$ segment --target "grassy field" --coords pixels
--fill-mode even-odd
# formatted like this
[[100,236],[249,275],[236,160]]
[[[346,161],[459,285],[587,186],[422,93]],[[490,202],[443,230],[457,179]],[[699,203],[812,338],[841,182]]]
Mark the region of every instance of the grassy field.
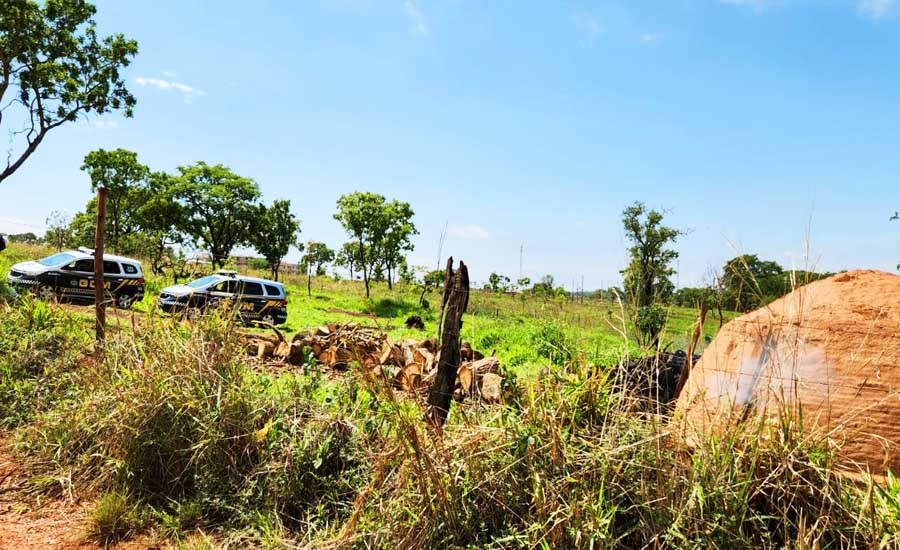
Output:
[[[26,298],[0,303],[0,419],[9,449],[27,472],[13,490],[22,507],[66,497],[93,503],[84,533],[103,544],[136,537],[156,547],[193,549],[234,548],[893,548],[900,544],[900,481],[890,476],[880,484],[835,476],[835,442],[802,433],[795,418],[774,424],[755,420],[687,446],[665,413],[636,412],[609,383],[610,368],[624,353],[641,353],[618,305],[605,302],[568,302],[474,292],[463,329],[464,337],[486,353],[495,349],[507,376],[503,404],[455,403],[442,438],[425,429],[422,401],[396,392],[372,373],[356,367],[335,378],[311,363],[301,368],[270,368],[249,357],[233,322],[213,315],[190,324],[153,313],[153,291],[135,313],[115,314],[103,354],[93,357],[90,308],[59,306]],[[357,282],[315,279],[312,298],[306,295],[305,279],[288,277],[291,332],[345,319],[380,326],[394,338],[424,336],[402,326],[407,315],[418,314],[426,320],[425,336],[434,334],[437,296],[430,294],[431,309],[419,309],[414,288],[376,286],[369,301]],[[662,345],[685,348],[697,312],[672,309]],[[0,255],[0,277],[12,263],[41,251],[16,246]],[[710,320],[703,332],[711,338],[718,326]],[[154,292],[168,282],[150,277]]]

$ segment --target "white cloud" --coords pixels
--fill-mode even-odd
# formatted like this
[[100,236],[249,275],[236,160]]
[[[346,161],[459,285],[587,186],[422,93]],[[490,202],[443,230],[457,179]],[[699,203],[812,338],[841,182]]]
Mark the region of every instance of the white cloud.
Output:
[[411,25],[412,32],[416,34],[423,35],[428,34],[428,27],[424,15],[419,6],[416,0],[405,0],[404,5],[404,9]]
[[487,230],[476,224],[451,224],[448,228],[448,234],[469,240],[487,240],[491,238],[491,234]]
[[164,76],[168,78],[173,78],[177,76],[175,72],[171,71],[164,71],[162,72],[163,76]]
[[573,17],[573,21],[577,29],[581,32],[583,36],[578,42],[583,45],[591,44],[595,41],[598,35],[603,31],[602,27],[596,18],[591,13],[585,12],[578,12]]
[[185,98],[189,99],[196,96],[199,97],[207,96],[206,92],[185,84],[178,82],[160,79],[141,77],[135,79],[138,85],[154,87],[161,90],[175,90],[184,94]]
[[93,120],[89,120],[88,123],[89,127],[105,130],[110,130],[118,128],[118,120],[107,120],[95,119]]
[[862,15],[875,19],[879,19],[892,14],[898,6],[898,0],[857,0],[857,8]]

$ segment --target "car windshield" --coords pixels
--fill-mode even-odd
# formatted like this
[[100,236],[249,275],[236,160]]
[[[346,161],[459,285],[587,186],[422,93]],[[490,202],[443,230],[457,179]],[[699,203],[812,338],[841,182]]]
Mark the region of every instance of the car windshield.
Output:
[[204,287],[221,279],[216,276],[208,276],[197,280],[187,283],[187,287],[188,286],[195,289]]
[[59,253],[36,261],[45,266],[49,266],[51,267],[66,264],[75,259],[75,257],[69,254],[65,253]]

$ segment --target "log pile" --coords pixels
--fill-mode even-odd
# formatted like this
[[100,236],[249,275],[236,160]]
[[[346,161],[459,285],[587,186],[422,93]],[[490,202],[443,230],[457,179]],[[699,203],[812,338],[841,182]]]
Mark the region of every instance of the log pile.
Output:
[[[350,322],[325,325],[311,331],[298,333],[289,340],[276,330],[276,336],[247,335],[247,352],[260,360],[282,365],[304,366],[310,354],[320,366],[332,371],[345,371],[353,363],[389,379],[396,389],[412,393],[424,393],[435,377],[440,354],[436,341],[432,337],[421,340],[407,339],[393,343],[378,329]],[[501,400],[501,389],[500,361],[494,357],[486,357],[463,340],[460,347],[460,355],[463,361],[458,373],[455,394],[457,398],[478,398],[495,404]]]

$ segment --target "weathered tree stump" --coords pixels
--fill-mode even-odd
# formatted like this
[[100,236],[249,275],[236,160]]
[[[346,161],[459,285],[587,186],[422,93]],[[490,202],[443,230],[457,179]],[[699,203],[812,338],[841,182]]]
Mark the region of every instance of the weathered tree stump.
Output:
[[439,432],[448,416],[457,377],[457,372],[461,363],[460,332],[462,325],[462,317],[467,308],[469,296],[469,280],[467,268],[461,260],[457,271],[453,271],[453,257],[448,259],[445,275],[445,283],[439,320],[440,354],[436,377],[429,390],[427,420],[431,426]]

